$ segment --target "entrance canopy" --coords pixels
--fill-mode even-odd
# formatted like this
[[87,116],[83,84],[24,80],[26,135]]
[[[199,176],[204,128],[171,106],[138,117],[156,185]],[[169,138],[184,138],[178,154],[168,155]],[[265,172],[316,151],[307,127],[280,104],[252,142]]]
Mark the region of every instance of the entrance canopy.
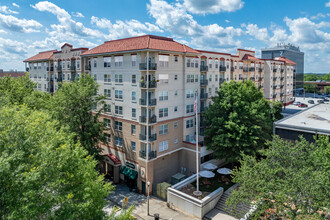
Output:
[[138,175],[138,172],[125,166],[122,166],[120,170],[120,174],[121,173],[129,178],[133,180],[136,180]]
[[113,163],[112,165],[120,165],[121,163],[121,162],[115,155],[111,154],[105,154],[107,155],[103,155],[109,158]]

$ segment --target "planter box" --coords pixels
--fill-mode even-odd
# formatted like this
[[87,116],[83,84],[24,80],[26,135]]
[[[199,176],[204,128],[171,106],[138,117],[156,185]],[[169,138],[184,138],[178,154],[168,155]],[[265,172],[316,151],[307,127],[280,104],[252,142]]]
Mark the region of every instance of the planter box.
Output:
[[196,180],[196,174],[172,186],[167,189],[167,200],[168,206],[177,209],[181,210],[194,216],[202,219],[204,215],[208,213],[209,211],[213,210],[224,191],[222,187],[220,187],[202,199],[198,199],[185,193],[180,191],[180,189],[193,182]]

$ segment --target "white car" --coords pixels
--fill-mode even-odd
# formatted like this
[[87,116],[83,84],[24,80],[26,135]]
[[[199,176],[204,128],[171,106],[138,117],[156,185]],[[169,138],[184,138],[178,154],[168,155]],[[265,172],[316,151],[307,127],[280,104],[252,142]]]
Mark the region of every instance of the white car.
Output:
[[297,101],[299,102],[294,102],[293,105],[297,106],[302,102]]

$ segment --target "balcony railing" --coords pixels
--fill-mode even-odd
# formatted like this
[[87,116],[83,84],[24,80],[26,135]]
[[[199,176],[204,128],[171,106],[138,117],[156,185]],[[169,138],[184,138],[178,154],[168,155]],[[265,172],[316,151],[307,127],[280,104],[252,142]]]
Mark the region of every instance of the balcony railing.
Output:
[[262,77],[258,77],[258,81],[262,81]]
[[[148,160],[152,159],[157,157],[157,152],[156,150],[152,150],[148,152],[149,156],[148,155]],[[146,159],[146,151],[144,150],[140,150],[139,152],[139,156],[144,159]]]
[[208,93],[201,93],[200,95],[200,99],[207,99],[208,97]]
[[255,81],[255,77],[250,77],[251,82],[252,81]]
[[208,80],[206,79],[201,79],[200,81],[200,85],[203,86],[207,86],[208,84]]
[[284,69],[281,69],[280,72],[283,73],[284,71]]
[[243,72],[248,72],[249,69],[247,68],[243,68]]
[[[149,88],[156,88],[157,86],[157,82],[155,81],[149,81]],[[147,88],[147,82],[146,81],[142,81],[141,83],[140,81],[140,87],[143,88]]]
[[151,70],[157,70],[157,65],[158,64],[149,62],[149,68],[147,65],[147,63],[140,63],[139,65],[139,69],[142,70],[147,70],[147,66],[150,71]]
[[90,72],[91,68],[91,65],[85,65],[85,70],[89,70]]
[[[157,139],[157,134],[150,134],[149,136],[149,140],[150,142],[158,140]],[[140,140],[142,141],[146,141],[147,139],[147,135],[145,134],[140,134]]]
[[231,72],[234,72],[235,68],[233,67],[231,67]]
[[284,86],[285,85],[280,85],[281,90]]
[[276,94],[272,94],[274,95],[271,97],[276,98]]
[[47,67],[47,71],[53,71],[55,69],[52,67]]
[[63,82],[63,78],[62,77],[58,77],[57,80],[57,82]]
[[[149,106],[155,106],[157,103],[157,99],[153,98],[152,98],[150,99],[149,100]],[[141,98],[140,101],[140,105],[147,105],[147,100],[145,98]]]
[[273,70],[274,73],[278,71],[277,70],[275,67]]
[[76,66],[71,66],[71,71],[76,71]]
[[62,66],[58,66],[57,69],[57,71],[62,71]]
[[205,72],[208,71],[208,66],[200,66],[200,70],[201,72]]
[[273,81],[276,81],[277,79],[277,77],[273,77]]
[[263,68],[258,68],[258,72],[262,72],[263,70]]
[[284,77],[281,77],[280,79],[281,81],[284,80]]
[[243,77],[239,77],[239,80],[243,80]]
[[220,64],[219,71],[223,72],[226,71],[226,67],[225,66],[221,66]]
[[284,93],[280,93],[280,96],[283,97]]
[[[154,116],[149,117],[149,124],[157,123],[157,119],[156,115],[152,115]],[[147,119],[146,116],[140,116],[140,123],[147,123]]]
[[249,70],[250,72],[255,71],[255,68],[254,67],[250,67]]
[[223,78],[220,78],[219,81],[220,85],[221,84],[225,81]]

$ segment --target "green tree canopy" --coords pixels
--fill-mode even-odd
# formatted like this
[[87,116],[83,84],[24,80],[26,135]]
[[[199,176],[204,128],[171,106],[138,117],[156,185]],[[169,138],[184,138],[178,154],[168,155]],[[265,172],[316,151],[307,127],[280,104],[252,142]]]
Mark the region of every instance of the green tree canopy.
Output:
[[330,82],[330,73],[327,74],[322,77],[322,80],[324,80],[328,82]]
[[229,162],[238,161],[240,158],[241,152],[251,155],[255,155],[258,149],[262,149],[266,141],[271,138],[272,128],[272,113],[269,101],[265,99],[262,92],[250,81],[243,83],[232,81],[222,84],[217,96],[213,97],[212,99],[214,103],[208,108],[204,114],[206,127],[205,132],[205,145],[214,152],[215,157],[220,159],[225,158]]
[[318,88],[319,87],[315,84],[305,83],[304,86],[305,92],[307,92],[312,93],[317,92]]
[[[103,108],[104,101],[104,96],[97,95],[98,89],[98,85],[90,75],[84,75],[73,83],[64,83],[61,87],[55,94],[50,105],[50,109],[53,117],[63,125],[68,125],[70,132],[74,133],[76,142],[80,142],[83,147],[92,155],[96,158],[99,158],[99,154],[101,150],[98,145],[99,141],[105,141],[104,134],[105,127],[103,123],[99,121],[99,116]],[[91,109],[95,106],[101,107],[93,113]]]
[[273,101],[275,102],[271,102],[271,107],[272,121],[274,122],[279,120],[283,118],[282,111],[283,104],[282,103],[278,101]]
[[58,122],[50,118],[46,113],[34,110],[30,110],[25,106],[17,107],[4,107],[0,109],[0,219],[101,219],[105,217],[105,214],[102,210],[105,205],[105,198],[110,191],[111,185],[104,183],[102,176],[99,176],[95,169],[96,161],[91,157],[87,155],[87,151],[81,147],[79,143],[74,143],[72,134],[66,130],[62,129],[58,129],[59,125]]
[[240,184],[239,189],[233,191],[228,201],[229,205],[235,205],[242,202],[249,203],[256,201],[259,206],[259,211],[254,214],[254,218],[259,219],[260,215],[264,215],[266,210],[270,208],[276,211],[273,215],[274,219],[281,218],[288,219],[289,216],[292,220],[300,216],[302,220],[313,216],[319,216],[323,209],[323,215],[326,207],[329,212],[330,204],[330,147],[329,138],[320,138],[316,144],[307,142],[304,138],[294,143],[286,141],[275,135],[273,142],[269,142],[270,147],[262,151],[263,158],[259,160],[252,156],[244,155],[239,169],[235,169],[232,174],[234,176],[233,181]]

